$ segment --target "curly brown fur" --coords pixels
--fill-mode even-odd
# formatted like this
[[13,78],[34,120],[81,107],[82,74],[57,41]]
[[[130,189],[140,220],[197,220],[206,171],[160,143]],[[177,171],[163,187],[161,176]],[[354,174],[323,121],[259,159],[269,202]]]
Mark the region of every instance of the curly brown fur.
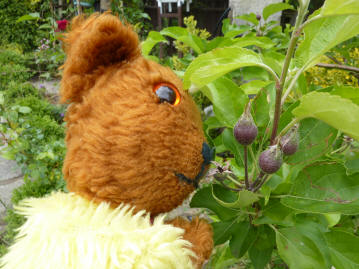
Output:
[[[138,38],[129,26],[124,25],[115,17],[109,14],[99,15],[95,14],[86,20],[82,17],[76,18],[71,31],[64,40],[67,55],[61,87],[62,101],[70,104],[66,117],[67,127],[67,153],[64,163],[63,172],[69,191],[77,193],[86,198],[98,202],[107,201],[114,207],[126,202],[134,206],[136,211],[144,209],[154,216],[171,210],[179,205],[194,189],[193,185],[180,180],[175,174],[182,174],[188,178],[194,179],[201,170],[203,162],[201,151],[204,139],[200,114],[189,94],[182,89],[182,83],[171,70],[141,56]],[[186,230],[184,237],[193,243],[193,248],[199,257],[198,264],[208,257],[212,246],[210,226],[205,222],[198,220],[189,224],[174,222]],[[167,83],[178,89],[181,99],[178,105],[161,102],[154,92],[154,87],[160,83]]]
[[166,222],[180,228],[185,229],[184,239],[192,243],[192,249],[195,253],[197,257],[193,259],[194,265],[195,263],[199,269],[202,263],[210,257],[213,247],[213,232],[211,227],[206,221],[202,219],[196,218],[190,222],[180,217],[178,217],[173,220]]

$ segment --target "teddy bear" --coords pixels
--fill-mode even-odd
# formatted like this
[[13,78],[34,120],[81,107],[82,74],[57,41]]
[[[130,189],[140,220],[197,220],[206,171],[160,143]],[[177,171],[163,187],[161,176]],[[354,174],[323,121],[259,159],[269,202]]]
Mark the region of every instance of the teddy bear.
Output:
[[165,220],[165,214],[180,205],[197,187],[211,160],[211,150],[205,141],[199,111],[187,91],[183,90],[181,81],[170,69],[142,56],[138,36],[129,25],[122,23],[116,16],[106,13],[92,15],[88,18],[76,17],[71,24],[71,30],[64,37],[64,49],[67,56],[63,68],[60,93],[62,102],[70,104],[65,117],[67,151],[63,167],[63,172],[69,192],[55,192],[45,197],[24,199],[15,209],[18,213],[26,217],[26,223],[20,228],[15,242],[0,262],[3,269],[91,269],[134,268],[142,269],[199,268],[210,255],[213,247],[212,228],[204,219],[195,218],[191,221],[178,217],[172,220]]

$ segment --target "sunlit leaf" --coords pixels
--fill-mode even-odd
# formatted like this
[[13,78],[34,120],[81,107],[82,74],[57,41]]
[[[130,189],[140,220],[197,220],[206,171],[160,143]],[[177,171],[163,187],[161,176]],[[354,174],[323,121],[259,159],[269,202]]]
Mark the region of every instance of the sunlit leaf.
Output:
[[232,46],[235,47],[243,47],[252,46],[254,45],[261,48],[267,49],[272,48],[275,44],[270,38],[263,36],[258,37],[256,36],[251,36],[247,35],[242,37],[237,38]]
[[355,0],[326,0],[323,5],[321,9],[320,15],[324,16],[335,15],[344,15],[355,14],[359,14],[359,1]]
[[202,40],[202,39],[197,36],[190,34],[187,29],[180,27],[174,26],[172,27],[168,27],[164,29],[160,32],[162,35],[165,35],[173,38],[182,42],[192,48],[195,52],[200,53],[204,52],[205,46]]
[[243,48],[231,47],[225,48],[219,48],[211,51],[207,53],[201,55],[194,60],[189,66],[186,71],[184,78],[184,87],[189,88],[193,83],[197,89],[207,84],[228,73],[241,67],[250,66],[268,67],[263,63],[260,56],[256,53],[251,50]]
[[359,34],[359,15],[341,15],[343,16],[325,17],[315,20],[304,27],[304,34],[305,38],[303,42],[300,43],[296,52],[295,59],[298,67],[306,69],[314,65],[320,56],[338,44],[346,40]]
[[250,22],[255,25],[258,25],[259,23],[259,21],[257,19],[255,14],[253,13],[249,13],[251,14],[246,14],[235,17],[235,19],[238,19]]
[[243,112],[244,107],[248,102],[248,98],[246,94],[238,86],[238,85],[231,80],[224,77],[222,77],[210,83],[201,89],[204,94],[209,98],[213,105],[214,112],[218,120],[224,124],[222,125],[228,127],[233,128],[236,123]]
[[340,86],[335,85],[333,88],[333,90],[329,92],[331,94],[338,95],[344,98],[349,99],[354,103],[358,105],[359,105],[359,88],[347,86],[340,85]]
[[300,99],[300,105],[294,109],[292,113],[299,119],[311,117],[316,118],[340,130],[348,135],[353,138],[359,140],[359,106],[347,99],[332,95],[328,93],[312,92],[305,95]]
[[284,3],[273,3],[275,4],[270,4],[266,6],[263,10],[263,19],[266,20],[267,20],[269,16],[278,12],[288,9],[295,9],[290,4]]
[[167,42],[166,38],[162,36],[159,32],[153,31],[151,31],[148,35],[146,39],[146,40],[141,43],[142,51],[143,55],[145,55],[145,56],[149,55],[153,47],[160,42],[164,42],[167,43]]

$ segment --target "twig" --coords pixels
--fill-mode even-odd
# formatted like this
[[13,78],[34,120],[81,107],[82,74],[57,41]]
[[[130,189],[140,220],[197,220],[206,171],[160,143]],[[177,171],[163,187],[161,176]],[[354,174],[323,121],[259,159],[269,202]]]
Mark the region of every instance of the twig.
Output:
[[253,192],[255,192],[261,188],[268,178],[268,175],[265,175],[262,180],[258,185],[258,186],[253,189]]
[[309,2],[304,5],[304,6],[300,5],[296,22],[290,41],[288,49],[286,54],[282,71],[279,82],[276,83],[276,98],[273,125],[270,141],[270,144],[273,145],[276,143],[276,139],[277,131],[279,123],[281,111],[281,104],[282,94],[289,68],[289,66],[296,48],[296,44],[300,36],[302,30],[301,25],[303,21],[306,14]]
[[329,64],[323,63],[319,63],[315,65],[319,67],[328,68],[338,69],[354,72],[359,73],[359,68],[351,66],[344,65],[340,64]]
[[244,145],[244,161],[245,177],[245,187],[248,191],[249,188],[248,173],[248,150],[247,145]]

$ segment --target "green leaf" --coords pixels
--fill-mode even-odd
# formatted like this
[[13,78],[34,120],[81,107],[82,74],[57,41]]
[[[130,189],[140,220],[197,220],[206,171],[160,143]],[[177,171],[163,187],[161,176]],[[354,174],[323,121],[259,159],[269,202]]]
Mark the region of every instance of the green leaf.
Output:
[[214,245],[224,244],[222,243],[224,243],[232,237],[232,234],[237,233],[240,228],[241,230],[241,223],[238,223],[238,218],[234,218],[233,220],[222,222],[215,222],[211,224],[213,228],[213,232],[214,236],[213,235]]
[[236,123],[243,112],[244,107],[248,102],[248,98],[246,94],[231,80],[227,78],[222,77],[207,85],[200,90],[209,98],[213,105],[214,112],[217,118],[223,125],[228,127],[233,128]]
[[205,46],[201,38],[199,38],[199,37],[189,33],[187,29],[180,27],[174,26],[172,27],[168,27],[164,29],[160,32],[160,34],[168,36],[180,41],[192,48],[195,52],[199,54],[203,52],[205,50]]
[[288,157],[285,162],[293,166],[298,165],[304,166],[317,160],[322,156],[327,153],[331,150],[331,146],[335,139],[337,134],[337,130],[323,122],[315,119],[309,118],[310,119],[305,119],[300,122],[299,133],[300,138],[299,145],[297,152],[293,155]]
[[5,100],[4,99],[4,95],[1,91],[0,94],[0,105],[3,105]]
[[263,9],[263,19],[266,20],[268,19],[268,17],[278,12],[288,9],[295,9],[290,4],[284,3],[276,3],[268,5]]
[[300,99],[301,102],[299,106],[293,110],[293,114],[299,119],[310,117],[316,118],[323,121],[332,126],[342,131],[354,139],[359,140],[359,107],[349,100],[336,96],[331,95],[328,93],[312,92],[305,95]]
[[357,105],[359,105],[359,88],[352,87],[348,86],[342,86],[344,85],[339,86],[335,85],[334,87],[333,85],[333,90],[329,92],[330,94],[337,95],[350,100]]
[[260,56],[254,52],[250,50],[244,48],[230,47],[225,48],[221,48],[215,49],[207,53],[203,54],[198,57],[190,64],[185,73],[184,80],[184,87],[188,89],[192,83],[195,87],[199,88],[205,85],[230,72],[242,67],[249,66],[257,66],[261,67],[268,68],[262,61]]
[[257,239],[255,241],[251,247],[248,252],[250,258],[253,265],[254,269],[264,269],[265,267],[271,259],[272,253],[275,243],[275,234],[273,230],[268,227],[269,226],[263,225],[265,226],[260,226],[260,228]]
[[314,213],[340,213],[346,215],[354,215],[359,214],[359,179],[358,175],[347,176],[346,171],[342,165],[336,164],[317,163],[317,164],[307,167],[300,172],[294,181],[292,189],[287,197],[281,198],[281,203],[286,206],[303,212]]
[[359,14],[359,1],[355,0],[326,0],[323,5],[321,9],[320,16],[340,15]]
[[39,13],[32,13],[25,15],[17,19],[16,23],[22,22],[23,21],[36,20],[40,18],[40,17]]
[[294,228],[286,228],[275,230],[276,234],[276,238],[277,246],[279,254],[284,261],[288,264],[291,269],[326,269],[326,263],[319,249],[310,238],[300,232],[297,228],[293,227]]
[[349,233],[341,231],[335,231],[335,230],[325,234],[325,238],[327,242],[329,249],[331,257],[332,262],[336,269],[359,269],[359,237],[353,235]]
[[293,217],[297,212],[291,208],[289,208],[280,203],[281,202],[277,199],[270,199],[269,202],[262,212],[262,216],[255,220],[254,223],[255,224],[259,225],[264,224],[273,224],[285,226],[292,226],[294,222]]
[[190,204],[191,207],[206,208],[210,209],[212,211],[222,220],[227,220],[232,219],[237,215],[237,211],[232,209],[226,208],[221,205],[213,198],[212,193],[212,188],[211,186],[200,189],[193,197]]
[[346,160],[344,164],[344,167],[345,165],[347,175],[351,175],[359,172],[359,159],[354,159],[352,160]]
[[298,46],[295,57],[298,67],[303,68],[304,70],[314,65],[319,57],[338,44],[359,34],[359,16],[355,15],[341,15],[343,16],[326,17],[315,20],[304,27],[305,40]]
[[229,268],[234,265],[238,263],[238,260],[231,255],[231,251],[229,245],[225,244],[217,247],[215,252],[211,257],[208,264],[205,266],[208,268],[218,269]]
[[246,14],[235,17],[235,19],[239,19],[250,22],[255,25],[257,26],[259,23],[259,21],[257,19],[255,14],[253,13],[249,13],[251,14]]
[[240,87],[244,92],[244,93],[248,95],[257,94],[261,89],[265,87],[269,84],[273,82],[271,81],[253,80],[249,82],[241,85]]
[[[265,127],[267,126],[270,119],[269,115],[269,111],[268,94],[267,89],[263,88],[256,96],[253,102],[252,103],[252,107],[255,120],[257,127]],[[273,82],[268,82],[271,83]]]
[[142,54],[145,56],[149,55],[153,47],[160,42],[164,42],[167,43],[167,42],[166,38],[162,36],[159,32],[154,31],[150,31],[146,39],[146,40],[141,43],[142,50]]
[[254,45],[261,48],[268,49],[273,48],[275,44],[270,38],[263,36],[258,37],[256,36],[252,36],[246,35],[248,36],[245,36],[238,38],[235,39],[235,43],[231,46],[236,47],[243,47],[252,46]]
[[236,230],[232,235],[232,237],[229,244],[231,249],[232,255],[236,257],[237,258],[241,258],[247,251],[252,245],[255,241],[258,235],[258,229],[254,226],[250,225],[249,222],[246,221],[239,224]]
[[23,114],[27,114],[31,112],[32,111],[30,107],[22,106],[20,106],[18,111]]
[[250,191],[246,190],[242,190],[237,193],[236,193],[216,184],[212,184],[212,194],[215,200],[221,205],[227,208],[232,208],[237,209],[246,207],[253,204],[255,202],[259,200],[259,199],[258,195]]
[[264,63],[273,69],[276,73],[277,74],[281,74],[283,64],[285,57],[286,56],[282,54],[271,50],[264,50],[262,53],[262,59]]

